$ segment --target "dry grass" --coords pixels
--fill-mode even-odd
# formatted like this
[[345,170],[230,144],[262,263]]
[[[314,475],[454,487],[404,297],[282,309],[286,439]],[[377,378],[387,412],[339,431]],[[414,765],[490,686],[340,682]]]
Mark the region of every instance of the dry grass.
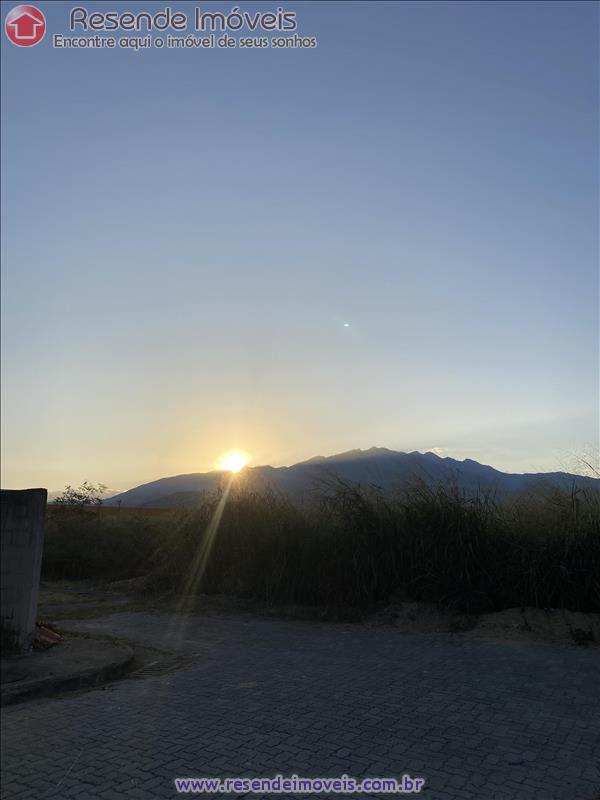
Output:
[[417,484],[401,496],[389,497],[378,491],[338,482],[323,491],[309,508],[298,509],[284,497],[270,492],[239,491],[228,498],[209,557],[203,565],[201,581],[195,582],[189,570],[205,547],[207,531],[219,505],[219,494],[208,498],[193,510],[103,509],[99,511],[63,510],[50,513],[43,573],[48,576],[116,580],[150,574],[145,591],[155,597],[180,596],[187,584],[195,593],[226,594],[255,599],[268,605],[368,609],[385,606],[393,596],[402,602],[433,603],[470,614],[488,613],[514,607],[561,608],[584,612],[600,612],[600,493],[575,489],[571,492],[542,491],[499,504],[490,493],[468,498],[454,486]]

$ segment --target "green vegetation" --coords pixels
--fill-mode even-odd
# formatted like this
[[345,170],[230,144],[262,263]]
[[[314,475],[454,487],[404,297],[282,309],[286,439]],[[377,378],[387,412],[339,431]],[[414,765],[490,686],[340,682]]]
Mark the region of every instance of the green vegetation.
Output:
[[[489,493],[470,499],[453,486],[416,484],[402,495],[391,498],[374,489],[366,489],[338,482],[320,495],[310,508],[300,510],[276,493],[232,492],[225,503],[219,494],[207,498],[198,508],[186,511],[50,508],[43,572],[46,577],[115,580],[148,574],[145,590],[155,596],[177,596],[197,592],[231,594],[277,604],[297,604],[368,609],[387,603],[392,596],[402,600],[432,602],[467,612],[482,613],[513,607],[566,608],[575,611],[600,612],[600,492],[574,488],[570,493],[548,489],[500,503]],[[220,509],[223,513],[213,542],[211,522]]]
[[59,505],[64,505],[84,507],[101,505],[102,501],[102,496],[108,487],[103,484],[93,484],[85,480],[80,486],[76,488],[69,485],[55,498],[54,502]]
[[59,579],[110,581],[129,578],[141,575],[148,571],[149,560],[165,537],[165,528],[160,523],[160,517],[140,510],[121,512],[117,509],[100,506],[57,505],[48,507],[42,570],[42,578]]

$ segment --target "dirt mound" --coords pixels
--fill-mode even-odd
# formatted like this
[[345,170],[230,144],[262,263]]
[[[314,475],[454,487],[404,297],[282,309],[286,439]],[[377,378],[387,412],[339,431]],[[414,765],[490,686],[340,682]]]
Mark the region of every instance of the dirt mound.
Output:
[[498,612],[476,616],[441,608],[434,604],[411,602],[399,602],[391,604],[370,617],[367,622],[373,625],[389,625],[406,632],[434,633],[439,632],[460,633],[470,638],[490,638],[577,644],[581,645],[600,644],[600,614],[574,612],[562,609],[511,608]]
[[513,608],[490,614],[481,615],[473,629],[468,633],[472,637],[485,637],[554,642],[568,642],[578,644],[600,644],[600,614],[577,612],[562,609],[539,609],[528,607],[523,609]]

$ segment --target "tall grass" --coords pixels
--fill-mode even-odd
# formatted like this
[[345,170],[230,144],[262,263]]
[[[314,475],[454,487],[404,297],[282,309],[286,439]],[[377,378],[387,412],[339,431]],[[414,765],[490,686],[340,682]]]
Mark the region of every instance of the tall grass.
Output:
[[[387,602],[392,596],[406,600],[433,602],[469,612],[486,612],[514,606],[559,607],[585,611],[600,611],[600,493],[573,488],[571,492],[545,489],[501,503],[489,492],[470,498],[454,486],[417,484],[394,498],[374,489],[338,482],[324,489],[310,507],[298,508],[276,493],[244,490],[232,493],[226,503],[215,540],[195,592],[235,594],[277,604],[307,604],[368,609]],[[149,572],[149,592],[180,594],[190,578],[189,572],[219,502],[219,494],[207,498],[198,508],[180,512],[149,522],[147,517],[128,516],[125,523],[90,518],[82,536],[76,525],[66,534],[63,521],[57,520],[60,542],[52,541],[57,532],[47,534],[50,559],[46,564],[46,572],[57,559],[88,577],[121,577]]]
[[88,579],[102,581],[125,579],[146,574],[155,553],[165,535],[165,524],[169,525],[172,521],[172,514],[168,520],[165,515],[149,513],[139,510],[123,510],[99,507],[48,506],[41,577],[53,579]]

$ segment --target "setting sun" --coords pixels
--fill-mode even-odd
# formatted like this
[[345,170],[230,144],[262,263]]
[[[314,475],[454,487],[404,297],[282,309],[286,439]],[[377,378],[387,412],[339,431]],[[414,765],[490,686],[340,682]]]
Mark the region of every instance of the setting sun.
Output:
[[239,472],[249,461],[248,455],[240,451],[233,451],[221,457],[220,462],[220,468],[223,470],[235,473]]

